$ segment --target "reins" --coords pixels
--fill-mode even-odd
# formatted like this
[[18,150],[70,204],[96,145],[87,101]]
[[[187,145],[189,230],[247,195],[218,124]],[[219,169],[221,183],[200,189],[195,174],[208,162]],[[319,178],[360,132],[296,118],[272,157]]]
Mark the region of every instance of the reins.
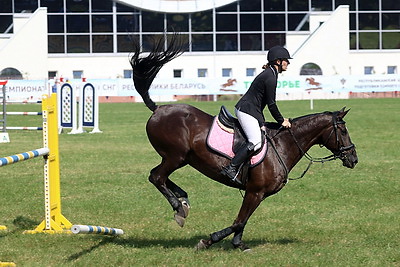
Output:
[[[266,135],[267,139],[270,143],[274,151],[278,158],[279,163],[283,166],[285,174],[285,177],[287,177],[287,180],[298,180],[304,177],[310,168],[313,163],[324,163],[326,162],[335,160],[341,157],[334,154],[324,157],[314,157],[309,154],[309,153],[304,151],[301,147],[290,128],[286,129],[288,130],[294,141],[301,153],[301,157],[305,157],[309,162],[307,167],[299,177],[293,178],[288,177],[288,173],[289,173],[288,169],[277,150],[272,140],[273,137],[271,138]],[[328,141],[333,132],[337,135],[336,131],[337,125],[336,126],[337,122],[334,118],[334,127],[331,132],[329,136]],[[350,147],[340,148],[340,151],[350,149]],[[284,126],[282,126],[278,129],[277,134],[280,132],[283,127]],[[322,147],[325,145],[319,145]]]

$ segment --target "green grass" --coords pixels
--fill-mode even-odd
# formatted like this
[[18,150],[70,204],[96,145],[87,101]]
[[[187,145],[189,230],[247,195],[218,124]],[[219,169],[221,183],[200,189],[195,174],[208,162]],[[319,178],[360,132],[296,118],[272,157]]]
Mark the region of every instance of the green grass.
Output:
[[[309,111],[309,101],[281,101],[279,105],[283,115],[291,117],[328,110],[337,110],[345,106],[352,109],[346,118],[348,129],[357,148],[359,163],[353,171],[344,167],[338,161],[314,165],[303,179],[291,182],[279,193],[265,200],[250,219],[245,230],[243,239],[252,249],[251,254],[232,249],[230,237],[205,251],[195,252],[194,247],[201,238],[207,238],[210,233],[229,226],[235,218],[241,204],[240,192],[206,178],[190,167],[186,167],[174,173],[171,178],[188,192],[192,208],[184,228],[180,228],[173,220],[173,212],[166,200],[147,180],[149,171],[161,160],[148,142],[145,132],[145,124],[151,113],[141,104],[100,104],[100,128],[103,134],[60,135],[62,214],[74,224],[90,224],[121,228],[126,234],[116,238],[93,235],[75,235],[23,234],[24,230],[34,229],[44,218],[43,173],[41,159],[35,159],[1,168],[0,203],[0,224],[8,227],[7,231],[0,231],[0,261],[11,261],[20,266],[255,266],[400,266],[400,211],[400,172],[400,99],[353,99],[348,100],[314,100],[314,111]],[[11,143],[0,145],[1,157],[42,147],[41,132],[9,131]],[[220,105],[225,104],[232,112],[235,101],[191,102],[196,106],[213,114],[218,112]],[[12,120],[10,115],[9,125],[40,126],[40,117],[16,117]],[[9,105],[9,111],[38,111],[35,105]],[[308,163],[302,160],[289,176],[299,176]],[[316,147],[309,152],[314,156],[324,156],[329,154],[327,150]]]

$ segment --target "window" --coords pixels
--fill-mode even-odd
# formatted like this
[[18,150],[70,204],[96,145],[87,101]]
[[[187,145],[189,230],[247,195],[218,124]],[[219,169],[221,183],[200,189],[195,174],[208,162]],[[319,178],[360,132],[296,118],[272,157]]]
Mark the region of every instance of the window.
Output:
[[364,69],[364,74],[368,75],[373,74],[375,73],[374,68],[375,67],[369,66],[365,66]]
[[387,69],[387,74],[397,74],[397,66],[388,66]]
[[129,69],[128,70],[124,70],[123,73],[123,77],[127,79],[130,78],[132,78],[133,74],[133,71]]
[[230,68],[223,68],[222,71],[222,77],[231,77],[232,75],[232,69]]
[[321,69],[317,64],[313,63],[307,63],[303,65],[300,71],[300,75],[321,75],[323,74]]
[[48,71],[48,79],[54,79],[57,75],[57,71]]
[[182,76],[182,74],[183,70],[181,69],[174,69],[173,72],[173,77],[176,78],[181,78]]
[[73,73],[73,79],[81,79],[83,76],[83,71],[81,70],[74,70]]
[[249,77],[255,76],[256,72],[256,69],[254,68],[246,68],[246,76]]
[[198,69],[198,77],[207,77],[207,69],[203,69],[202,68]]

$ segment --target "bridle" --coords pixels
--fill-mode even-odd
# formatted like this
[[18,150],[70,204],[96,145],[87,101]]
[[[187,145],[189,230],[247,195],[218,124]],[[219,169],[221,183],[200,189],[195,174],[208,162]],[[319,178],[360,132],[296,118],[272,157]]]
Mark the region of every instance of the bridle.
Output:
[[[320,147],[324,147],[329,141],[334,132],[336,138],[337,150],[338,152],[328,156],[324,157],[312,157],[309,153],[304,151],[298,142],[296,138],[290,128],[287,129],[292,137],[296,145],[300,151],[303,158],[303,155],[309,162],[306,168],[300,176],[296,178],[287,178],[289,180],[297,180],[303,178],[313,163],[324,163],[330,161],[336,160],[338,158],[342,160],[346,157],[345,152],[354,148],[356,146],[352,143],[347,146],[343,146],[340,142],[338,133],[339,129],[338,124],[345,124],[345,121],[341,120],[338,121],[336,114],[332,118],[332,122],[333,126],[332,130],[325,141]],[[274,150],[278,157],[279,162],[284,168],[286,177],[288,176],[288,171],[287,167],[280,156],[274,145],[272,145]],[[271,139],[269,140],[271,144],[273,144]],[[281,127],[278,132],[281,130],[282,126]]]

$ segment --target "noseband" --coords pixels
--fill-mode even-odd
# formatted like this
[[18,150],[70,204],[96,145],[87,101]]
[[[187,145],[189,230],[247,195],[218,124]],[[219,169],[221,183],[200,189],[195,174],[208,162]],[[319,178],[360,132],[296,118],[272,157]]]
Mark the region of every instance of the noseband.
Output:
[[[335,133],[338,152],[333,154],[333,160],[338,158],[343,159],[345,158],[345,152],[354,148],[356,146],[352,143],[347,146],[343,146],[339,141],[338,128],[338,124],[345,124],[345,121],[342,120],[338,121],[336,116],[333,116],[333,120],[332,118],[333,124],[333,128],[331,132],[326,140],[323,145],[319,145],[322,147],[327,145],[326,144],[330,139],[331,135],[332,137],[333,132]],[[296,143],[300,150],[302,150],[301,149],[296,140]],[[293,139],[294,137],[292,133]]]

